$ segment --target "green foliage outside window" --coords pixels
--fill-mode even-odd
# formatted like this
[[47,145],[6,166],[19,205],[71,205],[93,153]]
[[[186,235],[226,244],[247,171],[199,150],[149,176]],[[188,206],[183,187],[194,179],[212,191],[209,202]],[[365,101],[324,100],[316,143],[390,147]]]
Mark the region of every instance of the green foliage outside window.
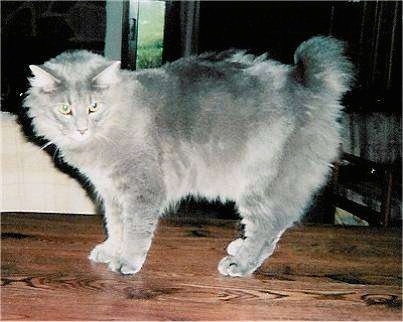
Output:
[[160,66],[162,62],[163,39],[164,29],[165,2],[161,1],[139,1],[139,16],[137,54],[137,69],[151,68]]

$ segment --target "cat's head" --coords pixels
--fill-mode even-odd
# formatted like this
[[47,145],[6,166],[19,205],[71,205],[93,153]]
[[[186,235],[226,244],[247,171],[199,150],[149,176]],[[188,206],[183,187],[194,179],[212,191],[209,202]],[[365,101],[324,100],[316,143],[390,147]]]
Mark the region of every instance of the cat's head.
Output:
[[112,94],[121,81],[120,62],[107,61],[104,57],[83,50],[63,53],[39,66],[33,65],[29,66],[33,76],[29,80],[31,86],[24,101],[24,106],[32,120],[35,133],[61,147],[70,148],[82,146],[101,136],[100,130],[111,111],[114,99]]

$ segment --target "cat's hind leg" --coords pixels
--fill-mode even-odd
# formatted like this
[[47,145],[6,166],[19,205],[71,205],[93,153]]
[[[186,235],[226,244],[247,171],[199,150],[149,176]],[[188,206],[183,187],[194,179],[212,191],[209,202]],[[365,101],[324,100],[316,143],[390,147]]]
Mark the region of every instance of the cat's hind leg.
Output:
[[270,201],[245,201],[249,198],[254,199],[252,195],[247,195],[244,202],[239,204],[239,209],[240,213],[243,218],[242,222],[244,226],[244,237],[236,239],[229,244],[227,248],[228,255],[221,260],[218,266],[219,272],[224,275],[235,276],[244,276],[253,273],[263,262],[267,258],[274,252],[276,245],[284,231],[294,222],[295,218],[275,218],[278,216],[270,215]]
[[288,159],[282,161],[277,174],[274,179],[266,183],[262,180],[248,187],[243,195],[237,201],[239,210],[245,229],[244,238],[238,239],[229,244],[227,249],[228,255],[221,260],[218,266],[219,272],[224,275],[237,276],[243,276],[253,273],[274,251],[281,236],[287,228],[300,219],[313,194],[325,181],[330,171],[329,163],[337,154],[337,145],[329,145],[328,149],[322,149],[322,155],[312,153],[312,149],[304,149],[302,144],[295,144],[288,147],[293,153],[287,151]]

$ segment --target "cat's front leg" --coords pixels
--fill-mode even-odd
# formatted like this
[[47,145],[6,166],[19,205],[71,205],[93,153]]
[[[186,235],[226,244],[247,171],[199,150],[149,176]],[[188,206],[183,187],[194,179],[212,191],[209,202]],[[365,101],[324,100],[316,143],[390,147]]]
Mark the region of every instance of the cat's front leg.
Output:
[[117,270],[123,274],[135,274],[142,268],[152,241],[154,231],[157,225],[159,215],[160,205],[158,205],[154,202],[146,202],[143,201],[131,203],[123,213],[123,228],[121,248]]
[[122,221],[121,240],[118,259],[115,265],[112,269],[123,274],[135,274],[142,268],[152,241],[153,234],[158,222],[159,215],[165,200],[165,188],[160,176],[158,176],[158,167],[151,162],[146,166],[150,172],[146,173],[134,173],[124,178],[119,185],[119,199],[122,209],[120,217]]
[[135,274],[141,269],[144,263],[152,241],[154,231],[156,227],[158,219],[157,213],[150,214],[145,217],[134,215],[130,218],[126,218],[125,222],[121,254],[119,260],[120,265],[119,270],[122,274]]
[[108,263],[110,270],[117,270],[119,266],[118,262],[121,250],[123,230],[123,222],[121,217],[122,209],[117,199],[106,193],[103,199],[105,228],[107,233],[107,239],[103,242],[97,245],[90,253],[89,258],[91,261],[101,263]]

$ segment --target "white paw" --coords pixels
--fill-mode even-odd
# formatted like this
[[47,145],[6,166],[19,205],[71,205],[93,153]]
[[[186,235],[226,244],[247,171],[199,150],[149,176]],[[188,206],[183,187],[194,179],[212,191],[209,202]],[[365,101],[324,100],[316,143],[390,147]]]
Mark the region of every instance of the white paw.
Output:
[[227,253],[230,255],[236,255],[236,254],[242,245],[244,241],[244,239],[242,238],[238,238],[230,243],[227,247]]
[[225,257],[219,262],[218,266],[218,270],[222,275],[229,276],[244,276],[252,274],[257,267],[257,265],[251,265],[240,260],[235,256],[230,255]]
[[137,266],[137,265],[129,263],[122,263],[120,267],[119,272],[124,275],[131,275],[135,274],[140,271],[140,270],[142,267],[142,265]]
[[141,267],[142,266],[138,266],[128,263],[126,263],[120,260],[119,258],[108,263],[108,269],[114,272],[119,273],[125,275],[131,275],[135,274],[140,271]]
[[113,247],[113,244],[106,241],[98,245],[93,249],[88,257],[91,261],[99,263],[107,263],[109,270],[125,275],[129,275],[136,274],[142,267],[146,257],[146,253],[136,254],[121,254],[118,247]]
[[97,245],[90,253],[89,257],[88,257],[91,261],[101,263],[109,263],[115,261],[116,258],[118,254],[118,249],[111,243],[107,241]]
[[140,271],[144,263],[146,255],[143,256],[129,257],[121,257],[117,259],[118,260],[110,263],[109,262],[109,267],[112,271],[120,273],[124,275],[131,275],[135,274]]
[[98,263],[107,263],[109,270],[119,273],[121,272],[122,263],[120,262],[119,253],[115,248],[111,246],[111,244],[106,241],[98,245],[92,250],[88,258],[92,261]]

